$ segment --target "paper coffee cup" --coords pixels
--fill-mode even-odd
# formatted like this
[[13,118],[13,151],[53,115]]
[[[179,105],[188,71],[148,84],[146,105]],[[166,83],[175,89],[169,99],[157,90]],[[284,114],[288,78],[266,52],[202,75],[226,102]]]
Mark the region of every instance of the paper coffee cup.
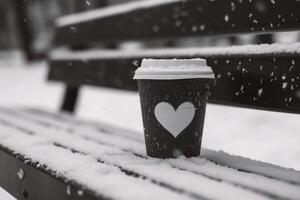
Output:
[[200,152],[206,105],[210,82],[214,78],[214,74],[211,68],[206,64],[206,60],[202,59],[143,59],[141,67],[136,70],[134,80],[137,78],[141,103],[144,128],[146,147],[147,154],[152,157],[163,158],[172,158],[184,155],[187,157],[198,156]]

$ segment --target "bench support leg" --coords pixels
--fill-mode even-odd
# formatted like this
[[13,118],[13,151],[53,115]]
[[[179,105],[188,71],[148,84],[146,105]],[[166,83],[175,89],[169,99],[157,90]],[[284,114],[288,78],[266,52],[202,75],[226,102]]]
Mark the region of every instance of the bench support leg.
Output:
[[16,0],[12,3],[14,3],[14,5],[17,23],[18,28],[19,28],[21,40],[22,49],[24,50],[27,60],[29,60],[29,61],[34,59],[34,54],[32,48],[33,39],[32,36],[31,31],[29,27],[30,25],[28,24],[30,20],[29,21],[28,10],[28,1]]
[[79,87],[77,86],[66,86],[65,94],[61,108],[61,111],[64,111],[72,113],[75,111],[77,99],[79,92]]

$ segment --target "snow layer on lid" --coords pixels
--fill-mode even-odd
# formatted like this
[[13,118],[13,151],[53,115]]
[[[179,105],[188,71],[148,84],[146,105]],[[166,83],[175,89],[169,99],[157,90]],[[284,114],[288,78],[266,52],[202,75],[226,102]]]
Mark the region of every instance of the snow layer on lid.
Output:
[[135,10],[161,5],[174,2],[178,2],[180,0],[144,0],[142,1],[137,1],[128,3],[124,3],[119,5],[114,6],[110,6],[106,8],[102,9],[95,9],[90,11],[86,11],[82,13],[69,15],[67,16],[61,17],[56,20],[56,25],[60,27],[76,24],[87,21],[92,20],[94,20],[98,18],[102,18],[107,17],[113,15],[129,12]]
[[141,67],[136,70],[135,74],[134,79],[181,79],[202,78],[215,78],[212,70],[207,64],[205,59],[196,58],[194,59],[143,59]]
[[196,58],[194,59],[143,59],[142,64],[142,68],[144,68],[144,69],[153,67],[158,68],[163,67],[160,69],[164,69],[166,67],[174,67],[177,69],[184,69],[184,70],[193,68],[197,68],[200,66],[207,67],[207,64],[205,59]]

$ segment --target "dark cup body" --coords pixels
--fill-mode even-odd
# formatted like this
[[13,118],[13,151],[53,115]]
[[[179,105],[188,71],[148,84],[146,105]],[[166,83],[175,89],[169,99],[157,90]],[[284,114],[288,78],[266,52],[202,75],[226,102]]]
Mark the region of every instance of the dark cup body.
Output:
[[[147,155],[152,157],[161,158],[175,158],[181,155],[188,157],[199,156],[200,154],[202,135],[205,115],[206,105],[210,82],[213,79],[184,79],[180,80],[138,80],[139,93],[140,95],[143,120]],[[176,110],[181,105],[186,102],[192,103],[194,105],[195,111],[194,117],[191,122],[180,134],[175,137],[165,128],[160,124],[155,115],[155,108],[160,102],[165,102],[171,105]]]

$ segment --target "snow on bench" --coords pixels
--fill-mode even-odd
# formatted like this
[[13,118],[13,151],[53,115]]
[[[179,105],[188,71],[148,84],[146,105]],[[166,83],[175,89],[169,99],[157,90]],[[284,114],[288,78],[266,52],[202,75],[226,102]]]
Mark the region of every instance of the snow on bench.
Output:
[[298,11],[300,7],[299,1],[288,1],[284,0],[268,1],[243,1],[235,2],[229,1],[201,0],[139,0],[89,11],[62,17],[57,19],[56,24],[56,35],[54,41],[59,45],[79,45],[94,44],[97,42],[105,43],[109,42],[118,43],[121,41],[132,41],[150,39],[170,39],[183,38],[195,36],[208,36],[213,34],[217,35],[239,33],[248,33],[252,32],[259,33],[299,30],[299,26],[300,16]]
[[[210,103],[239,106],[251,108],[296,113],[300,113],[300,104],[298,91],[300,88],[299,68],[297,66],[300,61],[300,43],[292,44],[274,44],[252,45],[226,47],[184,48],[129,49],[108,50],[100,49],[96,50],[76,51],[56,50],[51,53],[49,63],[50,67],[48,79],[52,81],[56,81],[64,83],[72,91],[78,91],[80,85],[90,85],[118,89],[137,91],[137,86],[136,81],[132,79],[134,72],[144,58],[206,58],[209,66],[211,66],[216,76],[211,88],[211,94],[208,99]],[[74,110],[74,104],[65,110],[71,111]],[[68,103],[68,98],[65,98],[64,105]],[[71,97],[67,91],[65,97]],[[69,73],[71,69],[73,73]],[[72,99],[76,102],[76,98]]]
[[80,13],[73,14],[61,17],[56,20],[56,25],[59,27],[65,26],[72,25],[79,23],[85,22],[99,18],[104,18],[112,15],[130,12],[130,11],[148,8],[151,7],[159,6],[170,3],[174,2],[178,2],[181,0],[143,0],[139,1],[131,2],[119,5],[111,6],[107,8],[104,8],[96,9]]
[[[78,195],[91,194],[96,198],[101,198],[129,200],[136,199],[254,199],[300,199],[300,172],[248,159],[206,149],[202,149],[202,156],[189,159],[182,157],[175,159],[162,160],[146,157],[143,134],[126,130],[122,128],[102,123],[85,122],[64,114],[55,114],[38,110],[23,110],[0,108],[0,151],[10,152],[17,157],[24,156],[27,162],[54,177],[68,181],[79,186]],[[70,192],[70,187],[66,192]]]
[[271,56],[286,54],[300,54],[300,43],[286,44],[281,44],[277,43],[271,44],[249,45],[236,46],[224,47],[213,47],[191,48],[163,48],[155,49],[119,50],[94,50],[76,51],[56,50],[50,53],[50,60],[77,60],[100,59],[111,59],[118,58],[116,59],[127,58],[154,57],[191,57],[195,56],[195,57],[226,56],[239,56],[246,55],[244,56],[259,55],[261,56],[266,55],[273,55]]

